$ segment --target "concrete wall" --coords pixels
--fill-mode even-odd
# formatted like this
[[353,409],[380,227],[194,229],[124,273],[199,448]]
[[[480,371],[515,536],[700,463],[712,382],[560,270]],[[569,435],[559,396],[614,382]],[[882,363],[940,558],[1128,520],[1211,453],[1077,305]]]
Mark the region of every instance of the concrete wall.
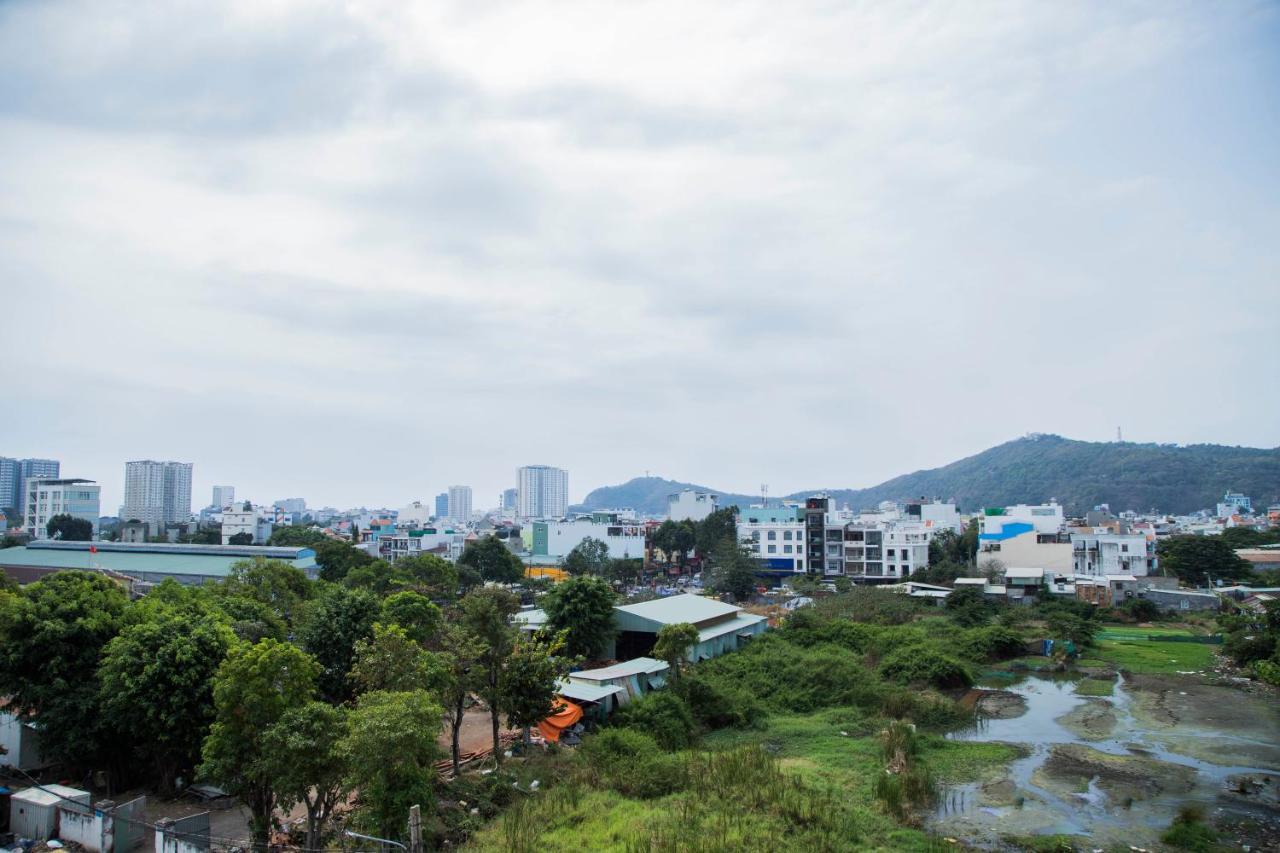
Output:
[[39,744],[39,734],[33,727],[24,723],[14,715],[6,712],[0,712],[0,745],[6,752],[0,756],[0,766],[9,766],[24,770],[32,770],[44,766]]
[[998,543],[999,551],[984,551],[985,544],[980,546],[977,556],[977,564],[980,569],[984,562],[991,559],[998,560],[1007,568],[1041,568],[1059,575],[1072,575],[1074,571],[1074,558],[1071,543],[1038,543],[1034,530]]
[[[77,844],[91,853],[112,853],[114,846],[114,820],[111,813],[100,808],[87,808],[78,804],[63,803],[58,808],[58,820],[57,835],[60,840]],[[110,807],[109,802],[101,804]]]

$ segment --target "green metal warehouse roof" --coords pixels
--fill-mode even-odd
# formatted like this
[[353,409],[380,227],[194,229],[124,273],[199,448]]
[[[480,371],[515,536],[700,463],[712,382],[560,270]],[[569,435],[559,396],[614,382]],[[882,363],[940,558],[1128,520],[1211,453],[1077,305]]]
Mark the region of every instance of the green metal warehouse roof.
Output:
[[[228,575],[234,563],[257,556],[282,560],[304,571],[316,567],[314,552],[308,548],[292,548],[233,546],[171,546],[121,545],[117,543],[60,543],[40,543],[0,550],[0,567],[51,569],[105,569],[128,575],[157,574],[223,577]],[[98,546],[97,554],[88,551],[90,544]]]

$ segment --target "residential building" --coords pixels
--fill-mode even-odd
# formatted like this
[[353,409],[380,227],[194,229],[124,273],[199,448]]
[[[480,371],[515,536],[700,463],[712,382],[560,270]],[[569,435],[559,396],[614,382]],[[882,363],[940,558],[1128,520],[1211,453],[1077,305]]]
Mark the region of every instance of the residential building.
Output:
[[596,521],[589,518],[581,518],[573,520],[553,521],[535,521],[532,525],[532,556],[562,559],[587,537],[604,542],[607,547],[610,558],[625,558],[644,559],[646,544],[645,526],[637,523],[625,523],[606,520]]
[[79,479],[52,479],[28,478],[24,481],[23,514],[23,528],[27,535],[35,539],[48,539],[47,523],[55,516],[68,515],[87,521],[92,525],[93,537],[97,537],[100,513],[100,488],[93,480]]
[[568,474],[566,470],[544,465],[523,466],[517,470],[517,502],[516,513],[518,517],[528,519],[559,519],[566,515],[568,507]]
[[503,491],[501,498],[500,505],[501,509],[504,514],[515,514],[518,507],[518,502],[519,490],[516,488],[508,488]]
[[402,527],[419,528],[426,527],[432,518],[432,508],[419,501],[414,501],[399,510],[397,516],[397,524]]
[[49,459],[0,457],[0,510],[11,509],[15,511],[15,517],[20,520],[23,518],[24,480],[30,478],[51,480],[60,478],[60,461]]
[[749,548],[753,555],[760,563],[763,570],[762,574],[783,576],[806,571],[806,563],[804,543],[805,527],[801,509],[794,506],[777,507],[750,507],[739,509],[736,520],[737,536],[740,543]]
[[230,507],[223,510],[221,533],[223,546],[232,544],[232,538],[244,534],[251,536],[253,544],[263,545],[271,538],[275,514],[272,508],[256,507],[247,501],[242,505]]
[[411,529],[401,526],[392,531],[379,531],[375,537],[380,558],[393,563],[398,559],[432,554],[452,562],[457,560],[465,546],[466,528],[456,528],[446,523]]
[[1107,532],[1071,532],[1070,537],[1073,556],[1073,571],[1076,576],[1099,577],[1113,575],[1131,576],[1140,578],[1156,572],[1157,564],[1154,538],[1141,534],[1119,534]]
[[1039,532],[1031,522],[1023,521],[1006,522],[998,526],[991,524],[985,525],[988,532],[979,533],[976,560],[979,569],[1006,567],[1014,566],[1028,568],[1036,568],[1058,575],[1071,575],[1074,570],[1074,558],[1069,534],[1062,532]]
[[447,493],[447,508],[446,517],[458,523],[466,524],[470,522],[472,514],[472,490],[470,486],[449,486]]
[[714,494],[688,489],[668,496],[668,519],[675,521],[690,520],[695,522],[703,520],[717,509],[718,497]]
[[1228,491],[1217,505],[1217,518],[1228,518],[1234,515],[1252,515],[1253,511],[1251,498],[1243,494]]
[[290,513],[298,517],[305,515],[307,509],[305,499],[299,497],[282,499],[275,501],[275,508],[286,513]]
[[950,527],[932,527],[932,522],[883,522],[877,525],[854,523],[846,525],[843,530],[844,574],[854,580],[869,583],[893,583],[907,578],[929,565],[929,540],[939,531]]
[[170,524],[187,522],[191,515],[191,486],[192,464],[170,461],[139,460],[126,462],[124,503],[119,514],[123,521],[137,520],[147,523],[156,536]]
[[437,520],[442,520],[449,517],[448,506],[448,495],[447,492],[436,496],[434,500],[434,515]]
[[1065,518],[1063,508],[1052,500],[1049,504],[1035,505],[1019,505],[984,509],[980,518],[980,533],[999,533],[1007,524],[1028,524],[1039,534],[1058,534],[1065,528]]
[[907,501],[902,510],[902,515],[905,520],[917,522],[926,526],[937,530],[950,529],[957,533],[962,532],[964,525],[954,501],[921,500]]
[[218,509],[225,508],[235,503],[235,487],[227,485],[213,486],[211,507]]

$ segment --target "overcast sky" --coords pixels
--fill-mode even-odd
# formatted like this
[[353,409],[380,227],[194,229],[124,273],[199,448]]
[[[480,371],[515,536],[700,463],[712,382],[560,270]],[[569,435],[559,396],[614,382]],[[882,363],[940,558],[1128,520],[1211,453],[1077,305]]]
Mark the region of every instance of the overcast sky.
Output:
[[0,455],[60,457],[64,474],[100,480],[105,514],[119,506],[126,458],[193,461],[197,508],[219,482],[256,501],[303,495],[313,505],[401,505],[463,482],[489,507],[522,463],[567,467],[572,496],[647,472],[736,491],[865,486],[1039,430],[1092,440],[1195,442],[1274,446],[1280,442],[1280,5],[1254,2],[580,2],[188,2],[14,0],[0,4],[0,344],[5,380]]

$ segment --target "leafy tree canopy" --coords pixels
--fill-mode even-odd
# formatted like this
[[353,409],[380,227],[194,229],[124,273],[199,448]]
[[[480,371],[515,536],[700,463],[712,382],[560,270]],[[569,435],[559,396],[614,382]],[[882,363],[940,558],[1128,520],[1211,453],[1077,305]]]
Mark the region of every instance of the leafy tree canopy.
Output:
[[374,562],[374,558],[364,551],[342,540],[327,539],[312,546],[316,553],[316,561],[320,569],[320,579],[332,582],[341,581],[352,568]]
[[311,548],[329,539],[317,528],[302,526],[281,526],[274,529],[267,543],[273,546],[298,547],[306,547]]
[[736,601],[744,601],[752,596],[756,587],[756,561],[733,540],[724,540],[716,550],[712,558],[712,564],[708,572],[707,588],[718,594],[728,593],[734,597]]
[[575,546],[565,558],[563,564],[564,569],[571,575],[589,575],[600,576],[604,574],[609,562],[609,552],[607,544],[600,540],[590,537],[586,537],[579,544]]
[[673,677],[679,679],[682,665],[689,651],[697,645],[700,639],[697,627],[690,623],[676,623],[663,626],[658,632],[653,652],[654,656],[665,661],[671,666]]
[[1161,567],[1189,585],[1204,586],[1211,578],[1213,582],[1249,579],[1252,571],[1249,563],[1235,554],[1230,544],[1218,536],[1192,536],[1176,536],[1160,540],[1157,545],[1157,554]]
[[390,691],[398,692],[421,690],[437,693],[447,685],[448,675],[445,662],[435,655],[425,650],[400,626],[375,623],[371,637],[357,641],[355,648],[355,659],[350,675],[351,682],[359,692]]
[[346,792],[347,763],[338,746],[348,733],[348,712],[343,706],[335,707],[323,702],[312,701],[284,712],[278,721],[263,733],[261,762],[264,776],[272,780],[277,806],[287,811],[300,802],[305,805],[308,818],[305,850],[320,850],[322,827]]
[[381,606],[375,595],[363,590],[354,590],[339,586],[328,587],[310,606],[305,619],[298,633],[298,639],[304,649],[315,658],[320,667],[318,685],[322,697],[331,702],[341,702],[351,698],[353,691],[348,677],[355,658],[355,647],[359,641],[371,636],[374,624],[381,612]]
[[88,520],[75,517],[69,514],[58,514],[49,519],[46,528],[49,538],[67,541],[91,541],[93,537],[93,524]]
[[23,715],[38,715],[42,731],[42,747],[48,756],[80,768],[107,761],[114,745],[110,719],[99,713],[99,684],[97,668],[104,647],[131,621],[127,595],[116,583],[97,573],[68,571],[53,574],[12,593],[0,594],[0,694],[10,697],[11,709]]
[[606,581],[590,575],[580,575],[561,582],[544,597],[542,604],[547,616],[548,627],[555,632],[566,632],[566,652],[573,657],[592,658],[600,654],[617,633],[614,607],[617,596]]
[[442,629],[444,622],[442,610],[425,596],[413,591],[402,591],[392,595],[383,601],[381,618],[384,623],[397,625],[404,629],[412,640],[426,647],[430,646]]
[[478,540],[468,543],[458,560],[459,564],[474,568],[483,580],[505,584],[518,583],[524,576],[524,566],[518,557],[507,548],[503,541],[491,536],[482,536]]

